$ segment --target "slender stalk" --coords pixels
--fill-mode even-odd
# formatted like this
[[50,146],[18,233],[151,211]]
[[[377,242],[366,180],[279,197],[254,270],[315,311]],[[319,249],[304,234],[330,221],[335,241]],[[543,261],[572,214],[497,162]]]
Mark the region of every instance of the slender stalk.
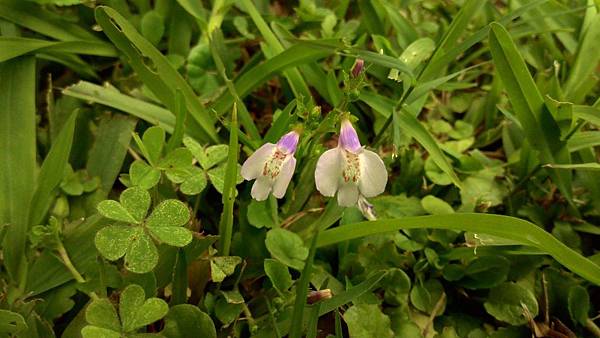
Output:
[[309,286],[310,278],[312,271],[312,264],[315,256],[320,228],[318,225],[315,231],[315,235],[313,236],[308,256],[298,284],[296,287],[296,297],[292,316],[292,320],[289,338],[301,338],[303,329],[304,318],[303,317],[306,303],[307,291]]
[[588,318],[585,324],[586,329],[592,333],[595,337],[600,337],[600,328],[592,321],[593,320]]
[[[57,251],[63,263],[78,283],[85,283],[86,281],[73,264],[62,242],[59,242],[59,247],[58,245]],[[89,295],[93,300],[99,299],[95,292],[90,292]]]
[[223,206],[223,210],[220,221],[219,231],[220,239],[219,243],[220,247],[220,254],[224,256],[228,256],[230,251],[233,228],[233,216],[236,191],[235,183],[237,172],[238,150],[237,115],[237,106],[234,102],[230,126],[231,126],[228,160],[226,167],[226,172],[225,176],[224,189],[222,197]]

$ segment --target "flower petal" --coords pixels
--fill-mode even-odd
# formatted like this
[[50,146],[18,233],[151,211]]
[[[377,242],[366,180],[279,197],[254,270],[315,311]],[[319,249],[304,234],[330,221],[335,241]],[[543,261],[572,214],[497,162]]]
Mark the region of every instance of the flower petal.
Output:
[[344,148],[344,149],[353,153],[357,153],[361,148],[361,144],[356,131],[353,126],[351,122],[347,120],[343,120],[341,124],[340,132],[339,137],[339,143],[340,147]]
[[254,199],[258,201],[262,201],[266,200],[271,190],[273,181],[269,177],[263,176],[259,176],[254,183],[251,191],[251,195]]
[[274,182],[273,189],[273,195],[277,198],[282,198],[285,194],[294,172],[296,164],[296,160],[293,156],[289,156],[283,163],[281,168],[280,173],[276,178]]
[[288,133],[281,137],[281,138],[277,143],[277,147],[281,149],[287,154],[291,154],[295,152],[296,150],[297,144],[299,140],[299,134],[295,131],[293,131]]
[[359,155],[361,173],[359,183],[359,188],[362,195],[366,197],[374,197],[384,192],[387,183],[388,175],[385,165],[379,155],[369,150],[363,150]]
[[338,189],[339,182],[341,178],[342,164],[343,158],[341,153],[343,150],[338,147],[325,151],[320,157],[317,163],[315,173],[315,181],[317,190],[324,196],[333,197]]
[[353,183],[346,183],[341,185],[340,185],[337,198],[338,198],[338,204],[343,207],[349,207],[356,206],[358,201],[359,193],[359,189],[357,185]]
[[261,175],[266,161],[272,154],[276,146],[271,143],[266,143],[253,153],[244,163],[242,167],[241,172],[242,177],[247,180],[251,180],[256,178]]

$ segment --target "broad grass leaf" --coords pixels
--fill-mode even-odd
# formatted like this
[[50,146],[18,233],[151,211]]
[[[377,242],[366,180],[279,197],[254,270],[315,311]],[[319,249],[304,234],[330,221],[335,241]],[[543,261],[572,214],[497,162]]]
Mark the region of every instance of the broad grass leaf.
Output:
[[146,221],[146,227],[163,227],[167,226],[174,227],[182,226],[188,222],[190,218],[190,212],[187,206],[182,201],[171,199],[161,202],[158,206],[154,208],[151,214]]
[[[36,138],[35,75],[36,63],[34,57],[21,57],[0,64],[0,130],[0,150],[0,206],[0,224],[12,224],[7,229],[4,237],[3,248],[4,264],[8,274],[13,280],[17,278],[19,265],[24,256],[24,251],[29,224],[28,220],[30,211],[27,207],[30,202],[34,192],[37,166],[36,159]],[[6,17],[3,12],[10,10],[6,4],[0,4],[0,17]]]
[[492,289],[484,305],[487,312],[498,320],[514,325],[519,325],[526,324],[529,320],[523,315],[525,306],[534,319],[538,313],[538,304],[534,294],[529,290],[515,283],[508,282],[500,285]]
[[280,228],[275,228],[267,232],[265,243],[268,251],[271,253],[272,257],[278,260],[284,264],[297,270],[301,270],[308,255],[308,249],[304,244],[300,236],[293,232]]
[[210,316],[195,306],[188,304],[181,304],[171,308],[165,318],[165,325],[161,334],[168,338],[193,338],[197,337],[210,338],[216,338],[217,336],[215,326]]
[[37,179],[37,186],[32,198],[29,209],[30,210],[29,223],[35,225],[39,224],[42,220],[47,212],[53,197],[53,191],[58,187],[64,176],[64,173],[68,166],[69,156],[71,151],[77,116],[77,112],[73,112],[64,125],[58,136],[54,141],[50,150],[43,163]]
[[122,225],[109,225],[98,231],[95,237],[95,245],[99,252],[106,258],[113,261],[118,259],[124,256],[133,238],[138,232],[135,227]]
[[567,268],[596,285],[600,285],[600,267],[592,261],[582,256],[559,241],[552,235],[535,225],[525,220],[513,217],[501,215],[466,213],[457,213],[450,215],[435,215],[411,217],[403,217],[399,219],[382,219],[375,221],[362,222],[343,225],[345,226],[325,230],[320,236],[318,246],[321,247],[343,242],[347,240],[404,229],[422,229],[427,228],[456,230],[487,234],[514,241],[524,245],[532,246],[550,255]]

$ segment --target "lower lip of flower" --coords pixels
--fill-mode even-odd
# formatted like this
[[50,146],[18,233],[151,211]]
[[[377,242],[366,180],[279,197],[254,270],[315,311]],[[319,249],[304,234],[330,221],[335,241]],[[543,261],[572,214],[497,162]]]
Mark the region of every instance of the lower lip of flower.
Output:
[[348,151],[344,151],[345,164],[343,170],[342,175],[345,182],[351,182],[357,183],[360,178],[360,163],[358,155]]
[[263,169],[262,176],[269,176],[273,179],[279,175],[284,159],[285,161],[286,155],[280,149],[276,149],[272,156],[266,161]]

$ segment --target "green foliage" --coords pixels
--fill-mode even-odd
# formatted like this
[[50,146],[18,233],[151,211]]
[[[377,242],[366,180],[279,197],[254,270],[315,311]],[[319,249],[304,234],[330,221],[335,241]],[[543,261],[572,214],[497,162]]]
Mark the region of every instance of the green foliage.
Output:
[[158,262],[158,252],[154,242],[163,243],[177,247],[184,247],[192,241],[192,234],[188,229],[183,227],[189,220],[190,214],[186,205],[179,200],[171,199],[163,201],[154,208],[150,215],[146,217],[151,201],[150,194],[142,188],[133,187],[125,190],[120,197],[120,201],[106,200],[99,203],[97,208],[100,214],[109,219],[130,224],[128,225],[117,224],[107,226],[98,232],[95,239],[96,246],[102,255],[109,260],[116,260],[124,256],[125,267],[129,270],[136,273],[145,273],[151,271]]
[[[169,337],[373,337],[454,338],[554,336],[576,337],[599,336],[597,289],[600,284],[599,231],[600,203],[598,149],[600,145],[599,2],[594,0],[326,1],[60,0],[1,0],[0,5],[0,188],[0,337]],[[319,156],[349,139],[339,136],[340,122],[346,117],[353,123],[362,147],[380,156],[387,173],[386,190],[377,196],[366,193],[375,179],[357,150],[361,198],[355,206],[340,208],[336,196],[322,196],[315,187]],[[252,199],[260,188],[283,183],[276,174],[282,157],[295,159],[295,170],[281,200],[270,195],[263,202]],[[292,155],[280,138],[292,130],[301,135]],[[353,169],[343,164],[353,155],[342,151],[338,171]],[[347,188],[344,178],[325,177]],[[243,163],[258,150],[259,160]]]

